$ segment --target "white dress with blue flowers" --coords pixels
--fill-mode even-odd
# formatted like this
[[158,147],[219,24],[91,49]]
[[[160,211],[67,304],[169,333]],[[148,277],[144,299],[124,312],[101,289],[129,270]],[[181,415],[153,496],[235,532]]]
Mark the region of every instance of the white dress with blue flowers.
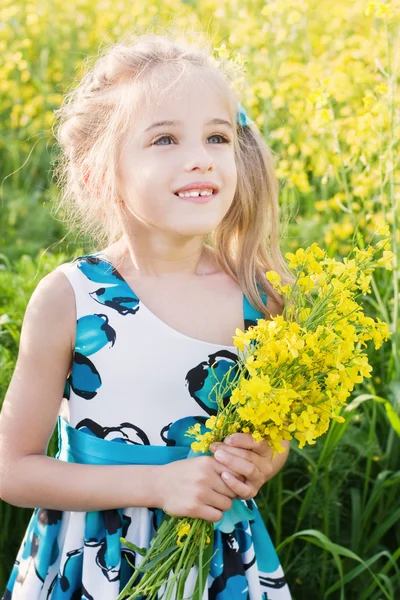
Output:
[[[190,425],[200,423],[203,428],[209,416],[216,413],[216,403],[211,393],[213,384],[211,364],[217,377],[221,377],[237,360],[237,347],[219,345],[191,338],[168,326],[143,305],[132,289],[108,260],[99,253],[82,256],[60,266],[75,291],[77,326],[73,366],[65,387],[63,413],[69,415],[65,424],[74,435],[101,445],[105,440],[117,443],[119,452],[134,446],[189,447],[192,439],[184,435]],[[147,548],[165,513],[159,508],[133,507],[121,509],[87,512],[62,511],[39,508],[34,511],[19,551],[2,600],[115,600],[132,573],[131,564],[139,564],[141,557],[121,543],[121,537],[138,546]],[[214,548],[217,552],[212,561],[203,600],[290,600],[291,596],[276,553],[255,502],[251,500],[241,500],[250,517],[235,524],[229,532],[215,529]],[[261,316],[243,296],[244,321],[246,328]],[[197,570],[194,566],[185,586],[186,598],[193,592]],[[68,454],[58,454],[59,460],[69,460]]]

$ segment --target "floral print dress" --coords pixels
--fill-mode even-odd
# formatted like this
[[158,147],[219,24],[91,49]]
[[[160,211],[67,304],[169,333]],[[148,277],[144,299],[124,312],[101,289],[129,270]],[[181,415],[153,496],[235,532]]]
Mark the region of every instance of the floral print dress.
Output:
[[[190,450],[191,438],[184,435],[189,426],[199,423],[203,426],[210,415],[216,414],[216,404],[211,392],[214,382],[210,365],[219,378],[237,361],[237,347],[219,345],[191,338],[170,327],[145,307],[115,267],[100,253],[81,256],[58,267],[68,279],[75,293],[77,321],[73,366],[65,386],[62,413],[68,415],[68,420],[59,417],[59,460],[71,460],[63,447],[66,432],[91,443],[104,444],[105,440],[118,445],[118,452],[127,452],[131,448],[159,446],[172,451],[186,446]],[[132,564],[140,564],[141,557],[121,543],[121,536],[139,547],[148,547],[163,518],[163,510],[156,507],[133,507],[89,512],[60,511],[41,508],[34,510],[1,600],[115,600],[132,573]],[[214,547],[217,551],[212,561],[202,600],[290,600],[291,596],[275,550],[255,502],[251,500],[241,500],[246,517],[226,530],[215,529]],[[255,323],[260,316],[243,294],[243,315],[245,328]],[[193,593],[197,572],[195,565],[186,581],[185,598]]]

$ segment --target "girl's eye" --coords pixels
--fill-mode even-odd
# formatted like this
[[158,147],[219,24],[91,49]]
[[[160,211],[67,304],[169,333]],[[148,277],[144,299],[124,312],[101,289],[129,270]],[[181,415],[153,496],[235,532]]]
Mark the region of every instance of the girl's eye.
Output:
[[[169,144],[158,144],[159,141],[165,139],[173,139],[172,136],[168,135],[163,135],[155,140],[151,145],[171,145]],[[221,143],[230,143],[230,140],[221,134],[214,134],[208,137],[210,137],[210,138],[214,137],[218,137],[222,139],[224,141]]]

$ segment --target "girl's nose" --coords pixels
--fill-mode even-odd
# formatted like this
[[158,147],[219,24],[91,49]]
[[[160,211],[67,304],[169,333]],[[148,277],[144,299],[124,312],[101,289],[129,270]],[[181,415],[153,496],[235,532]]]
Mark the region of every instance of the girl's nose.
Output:
[[206,148],[196,146],[196,148],[193,148],[191,152],[187,154],[186,159],[186,166],[187,170],[193,170],[193,168],[197,167],[204,171],[209,169],[212,165],[214,168],[214,159]]

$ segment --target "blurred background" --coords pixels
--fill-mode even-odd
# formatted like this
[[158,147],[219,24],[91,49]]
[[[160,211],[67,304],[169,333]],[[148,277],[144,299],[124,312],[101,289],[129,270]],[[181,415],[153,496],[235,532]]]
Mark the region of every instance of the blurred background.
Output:
[[[400,556],[400,446],[399,221],[399,77],[400,1],[337,0],[328,4],[315,0],[149,0],[146,4],[137,0],[44,0],[18,1],[3,0],[0,9],[0,403],[4,398],[17,358],[21,325],[26,305],[39,280],[61,263],[92,250],[91,242],[65,228],[57,203],[59,192],[51,174],[57,151],[52,134],[54,111],[80,74],[83,59],[124,36],[168,29],[202,31],[211,39],[216,57],[229,62],[242,73],[237,82],[241,101],[274,152],[280,186],[282,253],[317,242],[338,260],[350,251],[356,227],[359,245],[368,244],[378,225],[389,224],[395,261],[394,270],[377,269],[372,277],[371,293],[362,298],[365,314],[388,322],[393,337],[377,351],[369,345],[367,351],[374,375],[354,389],[344,425],[334,422],[328,434],[300,452],[294,444],[284,470],[262,489],[256,499],[278,553],[295,600],[347,599],[376,600],[400,598],[399,560]],[[0,501],[0,593],[4,589],[32,510],[14,507]],[[54,434],[47,452],[54,457],[56,442]]]

